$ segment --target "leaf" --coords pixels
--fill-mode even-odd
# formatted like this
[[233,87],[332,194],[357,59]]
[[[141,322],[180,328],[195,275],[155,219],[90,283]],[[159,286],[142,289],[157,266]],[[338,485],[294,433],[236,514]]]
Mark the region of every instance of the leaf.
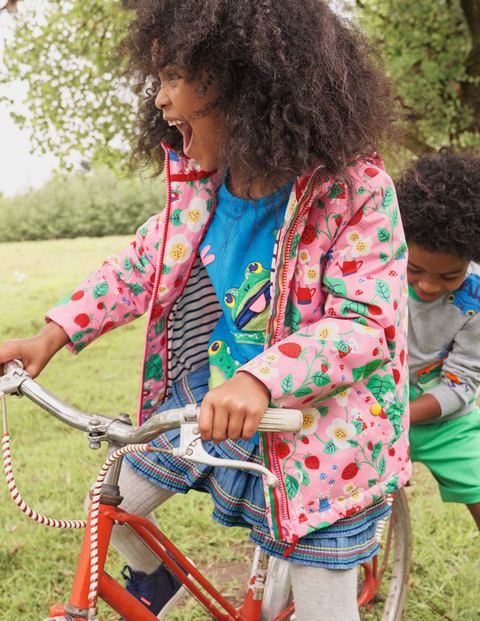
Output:
[[394,475],[391,479],[388,480],[386,485],[384,491],[385,494],[389,494],[395,492],[398,488],[398,475]]
[[338,351],[345,353],[349,353],[349,347],[347,343],[343,340],[338,340],[340,341],[335,341],[334,344]]
[[127,283],[128,287],[136,297],[138,295],[145,291],[144,287],[138,283]]
[[368,488],[370,488],[376,485],[377,485],[378,481],[377,479],[369,479],[367,485]]
[[162,267],[162,274],[167,274],[171,271],[171,267],[170,267],[165,264]]
[[336,183],[335,183],[330,190],[328,197],[330,199],[334,199],[338,196],[342,194],[344,190],[340,184]]
[[391,236],[390,232],[385,228],[382,227],[377,230],[377,236],[379,241],[384,243],[388,242]]
[[381,477],[385,474],[386,468],[386,460],[384,456],[382,456],[379,461],[378,464],[377,470],[380,477]]
[[338,296],[345,297],[347,294],[347,289],[345,283],[343,279],[327,277],[323,279],[323,283],[328,290],[332,293]]
[[294,258],[296,254],[298,245],[301,237],[300,234],[296,233],[293,239],[291,248],[290,253],[290,259]]
[[375,370],[383,364],[383,360],[374,360],[365,365],[352,369],[352,373],[354,381],[357,381],[362,378],[367,377],[372,374]]
[[148,359],[145,365],[145,379],[153,379],[157,381],[161,379],[163,375],[162,362],[161,356],[158,354],[152,354]]
[[293,377],[291,373],[290,373],[282,379],[281,384],[282,394],[292,393],[291,392],[293,388]]
[[384,252],[380,252],[379,254],[379,258],[382,263],[388,263],[390,259],[388,255]]
[[369,314],[367,305],[360,302],[354,301],[346,301],[341,305],[340,312],[343,316],[347,316],[350,313],[352,313],[364,316],[368,316]]
[[354,440],[347,440],[347,443],[352,447],[358,447],[359,444],[358,441]]
[[93,295],[95,299],[97,299],[107,294],[109,290],[109,286],[107,282],[103,281],[94,286]]
[[398,415],[393,416],[388,417],[392,426],[394,432],[394,436],[390,442],[390,446],[394,444],[398,440],[402,434],[403,429],[402,422],[402,416]]
[[79,331],[75,333],[70,337],[72,342],[80,341],[83,337],[85,334],[85,332],[83,331]]
[[395,383],[393,378],[391,375],[381,376],[377,374],[373,374],[369,379],[367,383],[367,388],[373,395],[378,402],[383,406],[384,402],[383,396],[388,392],[395,392]]
[[352,422],[355,427],[356,431],[357,434],[361,433],[363,430],[364,423],[360,420],[355,419]]
[[337,451],[337,447],[334,441],[332,440],[328,441],[327,441],[324,447],[323,452],[328,454],[332,454],[336,452]]
[[382,200],[381,207],[381,209],[387,209],[392,203],[394,199],[394,192],[392,188],[388,186],[385,190],[384,196]]
[[175,209],[171,214],[170,218],[170,222],[175,226],[177,226],[181,225],[181,209]]
[[384,281],[381,279],[377,278],[376,281],[375,290],[378,295],[384,300],[387,302],[390,302],[390,288],[388,284]]
[[125,257],[125,258],[123,262],[123,266],[126,271],[130,271],[132,269],[132,265],[131,261],[129,257]]
[[327,416],[329,412],[329,408],[326,406],[322,406],[318,408],[318,409],[320,416],[323,417]]
[[390,220],[392,228],[394,228],[398,225],[399,219],[399,213],[398,209],[394,209],[391,215]]
[[319,387],[325,386],[327,384],[331,381],[329,375],[325,373],[319,372],[317,372],[313,374],[311,378],[314,384]]
[[372,460],[375,461],[378,457],[381,451],[383,445],[382,442],[377,442],[373,447],[371,454]]
[[134,265],[135,269],[141,273],[146,273],[146,271],[141,260],[139,260],[134,263]]
[[284,483],[287,496],[290,499],[294,498],[297,494],[300,486],[298,481],[292,476],[288,474],[285,477]]
[[312,393],[314,391],[310,388],[308,387],[304,387],[300,389],[296,391],[295,390],[294,396],[297,397],[301,397],[306,396]]
[[309,485],[310,481],[310,478],[308,474],[304,469],[302,464],[300,461],[296,460],[294,463],[296,468],[299,475],[301,484],[305,485],[305,486]]
[[396,251],[394,255],[395,259],[398,259],[403,258],[407,250],[407,246],[405,242],[402,242],[402,243]]
[[301,317],[300,313],[292,301],[289,299],[287,303],[285,314],[285,324],[291,328],[292,332],[297,332],[300,326]]

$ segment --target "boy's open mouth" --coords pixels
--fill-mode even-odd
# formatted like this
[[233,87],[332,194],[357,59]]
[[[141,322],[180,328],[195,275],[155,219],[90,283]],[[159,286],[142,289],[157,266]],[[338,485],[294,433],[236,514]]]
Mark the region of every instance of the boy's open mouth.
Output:
[[190,149],[192,141],[193,131],[191,126],[188,122],[184,121],[168,121],[169,126],[175,126],[181,134],[183,138],[183,153],[190,157],[189,149]]

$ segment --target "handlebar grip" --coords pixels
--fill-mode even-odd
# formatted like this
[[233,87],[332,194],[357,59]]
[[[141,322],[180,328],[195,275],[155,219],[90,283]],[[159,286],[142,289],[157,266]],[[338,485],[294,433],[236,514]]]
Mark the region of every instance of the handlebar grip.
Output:
[[269,408],[261,420],[258,427],[258,431],[265,432],[297,432],[302,428],[303,422],[303,415],[300,410],[276,408]]

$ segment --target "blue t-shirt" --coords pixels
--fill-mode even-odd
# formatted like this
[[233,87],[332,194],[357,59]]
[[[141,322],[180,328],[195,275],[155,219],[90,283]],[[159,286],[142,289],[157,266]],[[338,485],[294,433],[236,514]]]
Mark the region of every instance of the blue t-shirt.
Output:
[[200,249],[200,254],[221,305],[223,312],[209,340],[210,389],[233,377],[236,369],[262,352],[270,306],[270,279],[273,250],[277,233],[283,221],[292,185],[290,181],[272,195],[253,201],[246,200],[232,195],[224,182],[217,194],[218,203],[213,217]]

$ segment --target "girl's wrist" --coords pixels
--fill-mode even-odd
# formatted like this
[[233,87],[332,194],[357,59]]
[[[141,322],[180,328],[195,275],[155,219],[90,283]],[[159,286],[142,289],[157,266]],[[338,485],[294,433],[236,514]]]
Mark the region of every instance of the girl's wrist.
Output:
[[52,356],[60,350],[64,346],[69,343],[70,339],[66,332],[61,327],[61,326],[53,321],[49,321],[40,331],[37,336],[42,341],[42,345],[47,349],[49,354]]

